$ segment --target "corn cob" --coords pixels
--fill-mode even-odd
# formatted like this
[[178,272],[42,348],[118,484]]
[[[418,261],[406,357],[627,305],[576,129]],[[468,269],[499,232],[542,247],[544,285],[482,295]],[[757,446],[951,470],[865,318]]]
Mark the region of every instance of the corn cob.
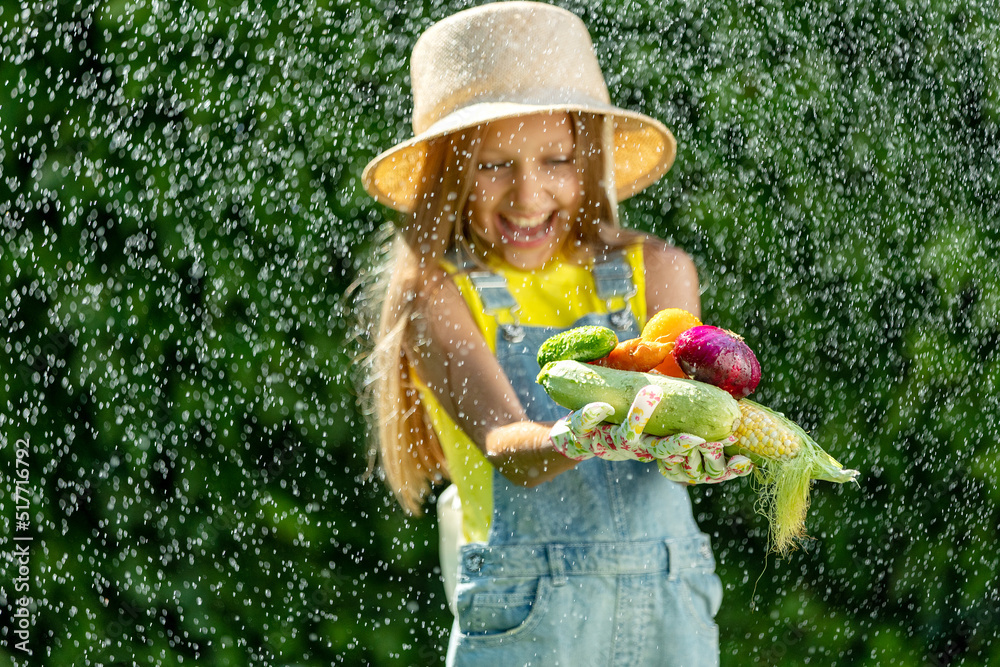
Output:
[[859,471],[845,469],[799,427],[783,415],[744,398],[739,403],[741,419],[734,432],[737,442],[726,448],[728,454],[738,453],[749,457],[755,464],[755,478],[759,485],[758,508],[769,520],[771,547],[780,554],[786,554],[805,533],[805,519],[809,504],[809,496],[812,479],[818,479],[838,483],[854,481]]
[[739,406],[742,417],[734,434],[737,438],[737,446],[761,457],[769,459],[786,460],[793,458],[800,450],[799,441],[792,431],[754,404],[746,401],[740,401]]

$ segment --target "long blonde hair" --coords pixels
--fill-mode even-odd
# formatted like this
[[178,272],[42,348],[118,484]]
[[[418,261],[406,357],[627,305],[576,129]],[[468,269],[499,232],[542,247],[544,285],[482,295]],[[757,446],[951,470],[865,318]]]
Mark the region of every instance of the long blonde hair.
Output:
[[[462,223],[475,178],[482,128],[473,128],[430,143],[414,209],[405,225],[393,232],[391,241],[382,246],[383,261],[367,280],[364,303],[370,318],[377,312],[377,325],[371,321],[369,330],[377,328],[377,334],[363,363],[362,396],[372,428],[371,472],[377,455],[386,482],[404,510],[420,516],[422,503],[432,485],[449,477],[446,458],[425,410],[412,375],[410,359],[412,339],[410,327],[421,301],[430,297],[436,282],[430,279],[445,254],[453,247],[469,248],[473,240],[468,226]],[[570,259],[583,264],[600,249],[619,247],[635,241],[640,235],[618,228],[616,204],[608,194],[603,148],[604,120],[600,115],[574,114],[575,152],[583,200],[566,252]]]

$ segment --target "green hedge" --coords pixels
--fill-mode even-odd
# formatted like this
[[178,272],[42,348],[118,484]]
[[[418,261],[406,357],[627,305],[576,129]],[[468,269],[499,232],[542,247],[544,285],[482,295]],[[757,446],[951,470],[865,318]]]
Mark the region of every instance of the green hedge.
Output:
[[[434,522],[405,518],[378,483],[366,482],[366,429],[352,387],[352,285],[388,215],[364,194],[357,177],[369,157],[409,134],[408,51],[426,25],[471,3],[221,2],[3,2],[0,6],[0,278],[0,375],[0,517],[6,538],[0,580],[0,653],[21,664],[431,664],[441,659],[450,625],[438,578]],[[715,541],[727,598],[719,615],[724,665],[987,665],[997,663],[998,394],[1000,190],[997,9],[993,4],[851,0],[825,2],[563,2],[589,24],[615,100],[664,120],[679,139],[678,161],[666,179],[623,205],[625,223],[667,237],[693,253],[702,273],[705,320],[741,332],[757,351],[765,372],[759,399],[801,422],[836,458],[863,471],[859,486],[816,485],[806,547],[781,561],[765,555],[765,528],[747,483],[693,489],[698,518]],[[16,649],[22,583],[28,584],[31,660]],[[27,527],[18,523],[17,474],[23,469],[30,486]],[[27,546],[29,577],[18,580],[18,546]]]

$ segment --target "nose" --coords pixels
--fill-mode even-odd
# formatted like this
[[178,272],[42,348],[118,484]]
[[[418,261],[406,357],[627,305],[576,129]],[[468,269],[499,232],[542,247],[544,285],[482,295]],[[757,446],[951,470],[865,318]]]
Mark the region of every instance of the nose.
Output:
[[535,161],[528,161],[520,166],[516,173],[515,188],[515,198],[519,204],[530,203],[535,201],[546,193],[549,185],[550,177],[544,166]]

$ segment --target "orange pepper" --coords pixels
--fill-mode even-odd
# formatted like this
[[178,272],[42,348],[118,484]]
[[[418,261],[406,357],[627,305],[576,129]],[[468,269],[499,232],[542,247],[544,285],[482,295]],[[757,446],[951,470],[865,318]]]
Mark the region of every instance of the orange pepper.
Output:
[[673,362],[671,352],[674,342],[666,343],[635,338],[620,342],[608,355],[589,363],[614,369],[641,372],[648,372],[668,362]]
[[[674,358],[673,354],[668,354],[662,363],[653,368],[650,372],[683,379],[688,377],[679,366]],[[670,343],[671,351],[674,343]]]

